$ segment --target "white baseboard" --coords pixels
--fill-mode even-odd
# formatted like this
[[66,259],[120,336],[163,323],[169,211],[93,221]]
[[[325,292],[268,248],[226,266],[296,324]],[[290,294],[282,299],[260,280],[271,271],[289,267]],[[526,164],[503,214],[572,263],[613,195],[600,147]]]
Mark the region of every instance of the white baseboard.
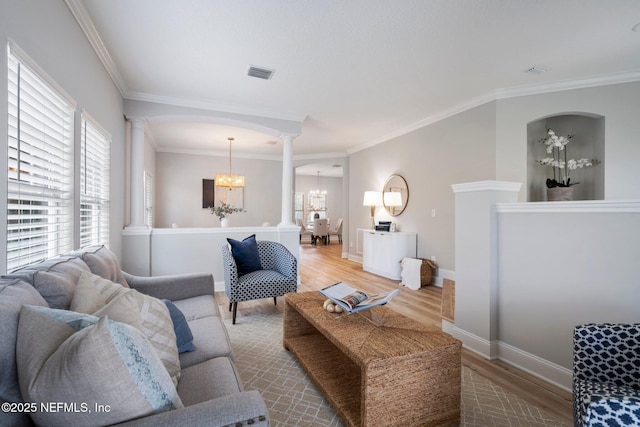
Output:
[[443,286],[443,280],[445,279],[449,279],[455,281],[455,271],[445,269],[441,268],[438,267],[436,271],[438,273],[432,277],[432,285],[442,288]]
[[498,343],[494,341],[490,341],[464,330],[454,326],[451,333],[451,335],[463,342],[463,347],[480,355],[490,360],[498,359]]
[[572,391],[572,370],[571,370],[510,345],[502,342],[499,342],[499,359],[522,370],[540,378],[554,385],[567,391]]
[[571,391],[572,381],[572,371],[559,365],[500,341],[489,341],[469,332],[456,327],[448,321],[446,326],[451,332],[445,330],[445,322],[443,319],[443,331],[447,332],[463,342],[463,347],[480,355],[490,360],[498,359],[558,387],[567,391]]
[[348,254],[348,259],[352,261],[357,262],[362,264],[363,263],[363,259],[362,256],[352,255],[354,254]]

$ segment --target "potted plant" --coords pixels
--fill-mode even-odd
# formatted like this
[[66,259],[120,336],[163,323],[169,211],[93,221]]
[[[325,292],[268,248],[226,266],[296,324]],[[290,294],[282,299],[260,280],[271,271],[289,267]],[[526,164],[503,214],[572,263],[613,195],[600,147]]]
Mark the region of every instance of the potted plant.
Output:
[[221,227],[228,227],[228,216],[236,212],[246,212],[246,210],[240,209],[228,204],[223,201],[219,201],[219,204],[210,208],[212,214],[216,215],[219,218]]
[[560,136],[556,135],[554,131],[548,128],[546,137],[539,140],[546,145],[546,153],[552,156],[544,158],[536,161],[541,165],[551,167],[553,171],[553,178],[548,178],[546,181],[548,201],[573,200],[573,190],[572,186],[579,184],[579,182],[572,182],[570,175],[571,171],[579,168],[590,167],[599,164],[600,160],[587,158],[575,159],[568,159],[568,150],[566,147],[574,135]]

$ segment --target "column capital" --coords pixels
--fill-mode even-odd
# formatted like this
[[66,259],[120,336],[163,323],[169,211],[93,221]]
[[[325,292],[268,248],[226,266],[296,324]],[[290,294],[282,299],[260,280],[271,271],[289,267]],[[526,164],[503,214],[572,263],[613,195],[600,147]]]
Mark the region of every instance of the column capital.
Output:
[[284,133],[278,137],[284,140],[288,140],[291,141],[301,135],[298,134]]

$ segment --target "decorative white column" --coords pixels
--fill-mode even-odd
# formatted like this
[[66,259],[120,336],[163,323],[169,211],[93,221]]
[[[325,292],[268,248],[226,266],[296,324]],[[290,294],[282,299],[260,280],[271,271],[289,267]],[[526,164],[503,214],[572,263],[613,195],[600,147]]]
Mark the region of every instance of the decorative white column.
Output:
[[142,119],[135,118],[130,120],[131,124],[131,146],[130,161],[131,165],[130,202],[130,228],[145,228],[144,219],[144,131],[145,121]]
[[282,197],[281,220],[279,226],[285,226],[294,225],[292,221],[293,191],[293,139],[298,135],[283,135],[283,165],[282,188]]

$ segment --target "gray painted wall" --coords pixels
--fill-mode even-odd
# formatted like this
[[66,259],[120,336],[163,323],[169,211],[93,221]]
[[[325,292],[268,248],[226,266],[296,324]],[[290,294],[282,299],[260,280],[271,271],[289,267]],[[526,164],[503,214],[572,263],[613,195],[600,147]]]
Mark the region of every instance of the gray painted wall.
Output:
[[[327,190],[327,208],[326,217],[333,221],[343,217],[343,179],[334,177],[320,177],[320,190]],[[295,177],[295,191],[303,193],[305,198],[305,206],[307,205],[308,194],[310,190],[314,190],[319,186],[317,185],[318,179],[314,176],[301,175]]]
[[[533,95],[501,100],[497,102],[496,143],[497,179],[526,183],[527,175],[527,123],[542,118],[561,114],[590,113],[604,117],[605,162],[604,167],[604,200],[629,200],[640,199],[640,168],[636,167],[640,159],[640,121],[637,116],[640,109],[640,82],[633,83],[619,84]],[[527,187],[520,192],[519,202],[527,201]]]
[[[112,135],[111,157],[111,213],[110,246],[115,253],[121,255],[121,231],[124,224],[125,177],[124,173],[125,151],[125,137],[123,115],[123,99],[63,1],[49,1],[21,0],[0,2],[0,39],[5,43],[10,38],[26,53],[61,87],[77,102],[79,109],[84,109]],[[2,53],[0,59],[0,98],[6,102],[0,102],[0,117],[7,118],[7,64],[6,53]],[[0,259],[6,259],[6,231],[0,226]],[[0,121],[0,135],[7,135],[7,123],[4,119]],[[6,194],[6,179],[0,179],[0,194]],[[6,156],[0,156],[0,169],[6,170]],[[0,210],[0,223],[6,223],[6,210]],[[3,147],[6,147],[6,138],[2,138]]]
[[[640,169],[636,166],[640,160],[640,121],[637,116],[640,109],[640,82],[618,84],[502,99],[482,105],[386,142],[352,154],[350,179],[350,240],[349,254],[356,257],[355,229],[368,227],[369,209],[362,206],[363,191],[381,188],[387,176],[396,173],[403,175],[409,184],[410,200],[406,212],[395,218],[402,230],[418,232],[418,257],[436,256],[439,267],[455,271],[454,250],[454,198],[450,184],[496,179],[524,184],[518,201],[527,202],[528,143],[527,124],[545,117],[563,114],[589,114],[602,116],[604,121],[604,163],[597,172],[604,174],[604,200],[629,200],[640,199]],[[378,207],[376,220],[386,219],[382,209]],[[436,218],[430,216],[431,209],[436,209]]]
[[[392,174],[403,175],[409,187],[409,200],[405,211],[397,217],[390,217],[381,206],[376,211],[376,220],[390,220],[397,223],[399,230],[416,232],[418,237],[418,257],[427,258],[435,255],[437,263],[443,269],[454,270],[454,196],[450,184],[494,179],[496,167],[495,158],[495,103],[491,102],[381,144],[352,154],[350,158],[350,204],[349,255],[356,257],[356,228],[368,228],[370,209],[361,205],[365,190],[381,190],[387,178]],[[436,217],[431,216],[431,209],[436,209]]]
[[[156,202],[155,211],[155,227],[160,228],[170,227],[174,222],[180,227],[219,227],[218,218],[207,209],[202,209],[202,179],[213,179],[216,173],[228,172],[228,157],[166,153],[161,152],[156,154],[155,168],[156,172],[155,185]],[[233,172],[246,175],[246,187],[244,191],[244,207],[247,212],[235,213],[230,216],[231,226],[261,226],[265,221],[277,226],[281,219],[282,161],[249,159],[233,157]]]

